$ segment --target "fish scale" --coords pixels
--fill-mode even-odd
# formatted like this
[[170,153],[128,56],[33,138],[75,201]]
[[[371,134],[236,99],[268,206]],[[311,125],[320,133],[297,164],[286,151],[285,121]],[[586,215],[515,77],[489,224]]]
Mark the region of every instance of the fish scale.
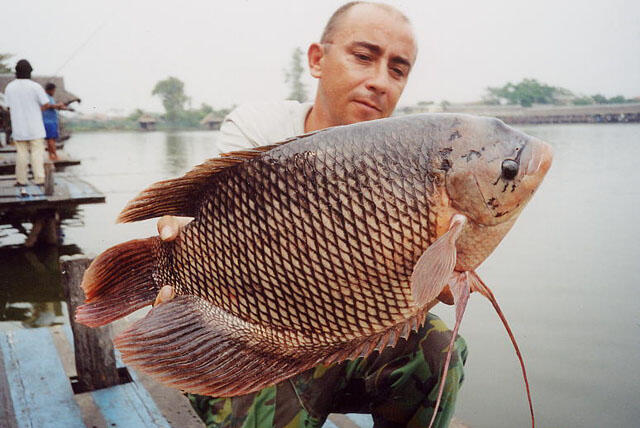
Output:
[[[208,261],[206,270],[217,273],[224,266],[224,276],[213,275],[221,286],[213,288],[199,277],[191,275],[177,284],[177,294],[197,294],[239,317],[261,324],[294,329],[312,335],[320,329],[325,333],[336,334],[362,335],[372,331],[372,318],[377,329],[391,326],[409,308],[407,280],[415,255],[421,253],[413,248],[405,249],[385,224],[392,218],[403,236],[413,235],[413,228],[407,229],[400,226],[396,209],[389,210],[406,194],[399,194],[390,184],[378,186],[369,196],[352,188],[342,190],[328,179],[325,186],[309,189],[306,181],[300,182],[301,175],[290,173],[302,163],[313,164],[313,169],[307,169],[307,175],[322,176],[328,170],[343,180],[350,172],[345,165],[355,150],[344,145],[326,148],[310,160],[301,153],[288,154],[285,148],[248,165],[239,165],[233,174],[223,174],[209,186],[216,188],[216,192],[208,192],[210,199],[202,202],[202,208],[193,224],[200,227],[187,227],[176,245],[174,269],[178,272],[205,271],[202,265],[191,261],[194,255],[208,254],[206,258],[194,258]],[[351,174],[351,178],[360,178],[354,185],[379,175],[384,184],[391,176],[377,173],[376,162],[388,163],[389,143],[381,147],[382,156],[368,156],[363,174]],[[258,280],[239,273],[240,259],[256,260],[266,252],[270,252],[269,269],[263,269],[267,262],[250,266],[258,268]],[[342,232],[345,228],[344,218],[354,219],[371,239],[366,243],[364,239],[347,240]],[[361,194],[365,201],[353,201],[363,207],[368,204],[374,212],[362,209],[362,216],[354,216],[348,205],[339,202],[350,201],[349,192]],[[310,207],[274,226],[268,223],[285,209],[291,215],[290,205]],[[212,296],[202,293],[202,289],[223,289],[231,286],[235,291],[235,299],[226,299],[222,293]],[[351,257],[352,253],[361,253],[362,246],[379,250],[363,264]],[[309,241],[319,244],[319,257],[309,265],[304,261],[315,258],[305,253],[306,245],[300,245]],[[315,282],[320,293],[312,299],[302,291],[309,282]],[[278,290],[283,295],[279,300],[267,299],[263,290]],[[250,199],[260,200],[254,215],[247,219]],[[364,286],[363,294],[354,293],[346,299],[345,284],[352,290]],[[421,213],[405,213],[407,219],[418,219],[429,213],[425,210]],[[264,189],[259,195],[248,194],[247,189]],[[373,204],[372,199],[391,202],[380,206]],[[328,323],[326,313],[333,313],[336,321]],[[202,229],[204,223],[211,225],[213,234]],[[401,272],[394,272],[396,266],[409,266]],[[199,242],[199,237],[210,237],[215,239]],[[376,222],[362,220],[363,216],[374,218]],[[224,233],[234,230],[233,240]],[[389,305],[390,300],[397,302],[398,309]],[[391,298],[387,291],[396,289]],[[336,173],[332,167],[341,164]],[[212,255],[208,248],[216,248]],[[287,161],[275,159],[278,155]],[[299,226],[306,223],[306,229]]]
[[[196,394],[231,396],[257,391],[321,363],[330,364],[361,357],[393,345],[423,324],[428,310],[440,300],[456,306],[455,338],[470,291],[478,291],[489,299],[499,313],[520,358],[532,415],[533,411],[523,361],[512,334],[492,293],[474,271],[502,240],[542,180],[552,161],[549,146],[494,119],[448,114],[395,118],[327,129],[272,145],[230,153],[203,163],[179,178],[156,183],[127,204],[118,221],[136,221],[163,215],[195,216],[173,242],[163,242],[157,237],[125,242],[102,253],[86,271],[83,285],[88,301],[78,309],[77,320],[91,326],[104,325],[154,301],[162,286],[171,286],[176,297],[158,305],[114,340],[126,362],[170,385]],[[449,362],[445,362],[441,378],[445,378]]]

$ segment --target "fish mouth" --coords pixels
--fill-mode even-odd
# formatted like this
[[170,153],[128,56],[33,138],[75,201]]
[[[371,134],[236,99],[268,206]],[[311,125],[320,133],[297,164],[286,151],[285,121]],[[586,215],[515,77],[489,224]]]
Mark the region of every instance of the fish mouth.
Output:
[[525,175],[534,177],[539,176],[544,176],[549,169],[551,165],[553,157],[553,150],[548,143],[541,141],[536,141],[533,145],[530,159],[526,166]]

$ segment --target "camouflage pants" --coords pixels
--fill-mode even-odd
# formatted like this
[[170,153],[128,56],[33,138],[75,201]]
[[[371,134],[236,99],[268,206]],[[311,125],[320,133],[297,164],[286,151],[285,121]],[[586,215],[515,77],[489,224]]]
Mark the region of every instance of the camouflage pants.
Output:
[[[368,357],[327,366],[321,365],[275,385],[248,395],[230,398],[215,398],[189,394],[192,405],[209,428],[321,428],[329,413],[370,413],[373,417],[376,428],[427,427],[433,413],[443,366],[451,332],[437,316],[429,314],[424,326],[417,332],[413,332],[407,340],[402,340],[393,348],[387,348],[381,353],[375,352]],[[436,427],[447,427],[453,415],[457,393],[463,380],[463,365],[467,356],[467,349],[463,337],[457,337],[440,407],[434,425]]]

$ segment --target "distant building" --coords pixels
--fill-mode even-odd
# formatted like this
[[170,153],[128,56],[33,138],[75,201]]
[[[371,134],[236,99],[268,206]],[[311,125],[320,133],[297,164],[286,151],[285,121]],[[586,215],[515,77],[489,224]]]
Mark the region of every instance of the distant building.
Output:
[[155,118],[148,114],[144,114],[138,118],[138,122],[141,128],[142,129],[152,131],[150,130],[155,130],[155,128],[157,121]]
[[221,124],[224,119],[224,117],[219,114],[215,112],[210,112],[212,113],[207,114],[201,121],[200,123],[208,127],[208,129],[215,130],[219,129]]

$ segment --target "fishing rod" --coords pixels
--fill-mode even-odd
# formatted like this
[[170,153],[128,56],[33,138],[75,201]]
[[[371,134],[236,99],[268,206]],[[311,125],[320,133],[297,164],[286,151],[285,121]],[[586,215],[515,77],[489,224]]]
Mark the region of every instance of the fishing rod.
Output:
[[107,23],[110,18],[109,17],[89,35],[89,37],[74,51],[72,53],[59,68],[55,71],[54,75],[59,75],[58,73],[86,46],[91,40]]

